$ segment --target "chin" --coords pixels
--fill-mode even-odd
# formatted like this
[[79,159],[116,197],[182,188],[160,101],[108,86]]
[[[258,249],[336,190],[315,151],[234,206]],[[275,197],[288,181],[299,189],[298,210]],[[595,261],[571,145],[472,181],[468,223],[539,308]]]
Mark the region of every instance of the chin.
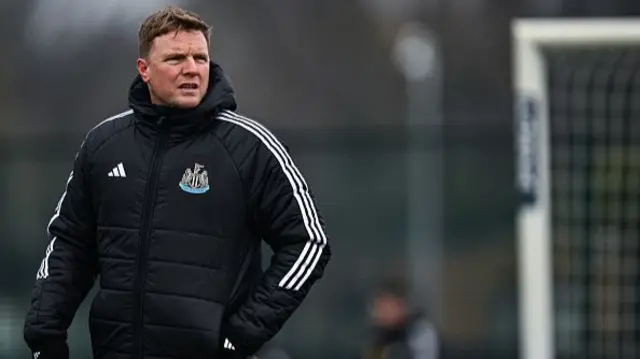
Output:
[[187,109],[193,108],[198,106],[201,102],[201,98],[197,98],[193,97],[195,98],[183,98],[177,99],[173,102],[173,106],[178,108]]

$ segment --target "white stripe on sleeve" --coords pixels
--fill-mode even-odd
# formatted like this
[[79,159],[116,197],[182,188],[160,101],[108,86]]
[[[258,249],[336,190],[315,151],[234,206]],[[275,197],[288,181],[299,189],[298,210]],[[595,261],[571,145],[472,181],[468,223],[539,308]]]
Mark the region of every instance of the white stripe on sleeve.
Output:
[[250,132],[258,138],[272,154],[277,161],[292,187],[293,195],[298,205],[309,239],[296,261],[279,283],[279,287],[284,287],[288,289],[299,290],[314,270],[326,244],[327,240],[319,220],[317,212],[309,192],[307,184],[284,147],[269,130],[255,121],[226,110],[218,118],[241,127]]
[[36,280],[37,279],[45,279],[49,277],[49,258],[54,249],[54,245],[56,241],[57,237],[54,237],[51,241],[46,250],[45,258],[42,260],[40,268],[37,274]]
[[[48,235],[51,235],[50,229],[53,223],[60,215],[61,208],[66,197],[69,185],[73,178],[75,172],[71,171],[65,186],[65,190],[61,196],[56,206],[54,215],[52,217],[49,221],[46,230]],[[49,258],[54,249],[54,244],[56,240],[54,236],[47,248],[45,257],[42,262],[37,274],[37,279],[46,279],[49,275]],[[107,123],[117,119],[125,117],[133,112],[131,109],[110,117],[104,120],[99,123],[88,132],[90,132]],[[122,172],[124,175],[124,168],[122,168]]]

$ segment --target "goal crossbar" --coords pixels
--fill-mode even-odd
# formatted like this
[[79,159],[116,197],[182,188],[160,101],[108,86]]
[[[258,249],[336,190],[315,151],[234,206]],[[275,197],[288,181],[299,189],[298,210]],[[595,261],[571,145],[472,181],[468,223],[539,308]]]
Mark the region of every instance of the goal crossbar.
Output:
[[638,43],[640,38],[640,19],[625,18],[627,19],[570,19],[566,20],[544,19],[518,19],[513,22],[512,32],[517,41],[530,41],[540,46],[559,45],[574,46],[597,45],[605,43]]

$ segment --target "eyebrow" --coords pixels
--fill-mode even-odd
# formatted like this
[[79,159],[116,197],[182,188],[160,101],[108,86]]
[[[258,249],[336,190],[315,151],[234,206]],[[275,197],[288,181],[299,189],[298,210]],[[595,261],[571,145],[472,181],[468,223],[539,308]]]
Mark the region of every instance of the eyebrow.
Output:
[[[186,57],[187,55],[185,52],[177,50],[173,50],[163,54],[163,58],[178,57],[183,58],[181,57]],[[208,54],[204,51],[196,51],[191,54],[195,57],[207,57],[208,59]]]

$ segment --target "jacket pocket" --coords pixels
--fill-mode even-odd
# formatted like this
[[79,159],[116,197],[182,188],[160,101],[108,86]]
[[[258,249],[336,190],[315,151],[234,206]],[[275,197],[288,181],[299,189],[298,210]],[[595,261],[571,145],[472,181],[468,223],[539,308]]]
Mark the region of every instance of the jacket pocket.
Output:
[[240,268],[237,273],[234,284],[230,293],[228,299],[226,303],[226,309],[225,318],[233,313],[241,303],[238,303],[238,300],[246,290],[247,283],[246,279],[247,279],[249,273],[249,269],[254,259],[255,253],[255,246],[250,246],[247,250],[244,255]]

